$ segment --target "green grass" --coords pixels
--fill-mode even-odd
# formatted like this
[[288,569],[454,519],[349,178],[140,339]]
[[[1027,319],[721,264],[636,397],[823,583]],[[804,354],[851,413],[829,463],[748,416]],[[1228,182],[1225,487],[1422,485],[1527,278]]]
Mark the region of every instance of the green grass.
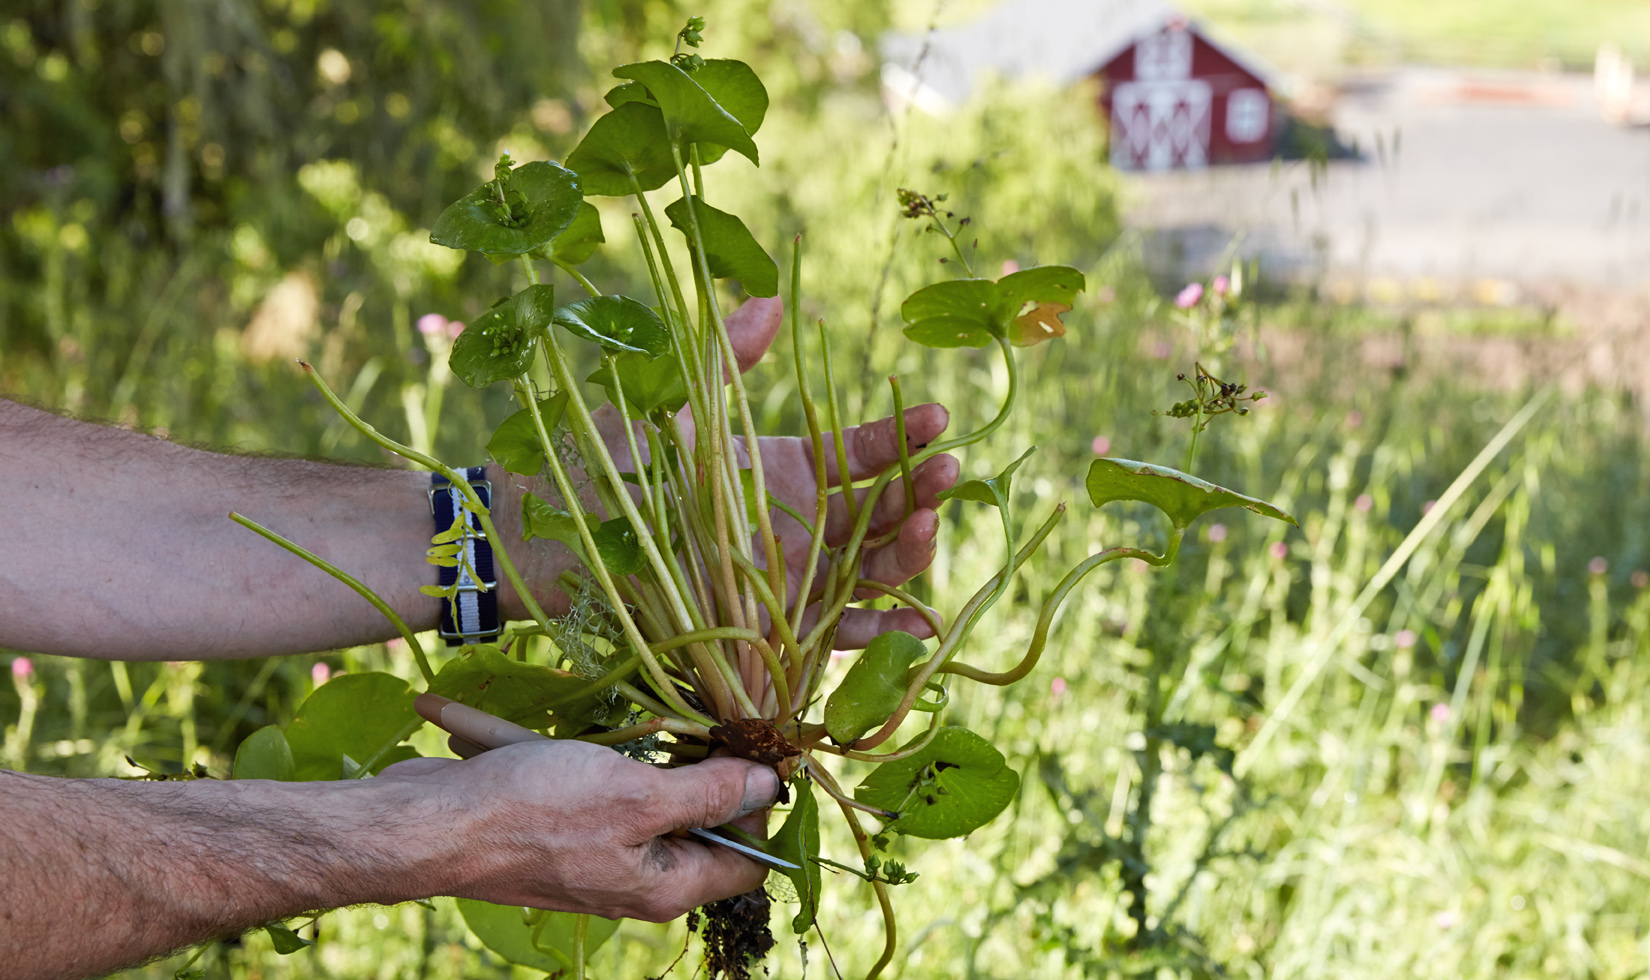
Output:
[[[1635,416],[1599,412],[1600,393],[1549,407],[1489,470],[1352,633],[1279,736],[1250,761],[1252,804],[1232,822],[1216,858],[1197,854],[1206,826],[1233,813],[1236,784],[1208,761],[1166,752],[1152,895],[1163,902],[1185,886],[1176,972],[1198,974],[1190,949],[1242,976],[1634,976],[1641,967],[1650,781],[1645,775],[1650,593],[1626,581],[1645,561],[1646,476]],[[1333,363],[1318,378],[1273,379],[1257,364],[1245,376],[1283,391],[1254,415],[1218,430],[1203,472],[1292,506],[1304,530],[1285,534],[1241,512],[1217,513],[1229,536],[1190,545],[1177,618],[1193,669],[1180,679],[1182,718],[1216,724],[1221,743],[1241,750],[1380,562],[1520,399],[1456,388],[1333,391]],[[1127,931],[1114,868],[1100,863],[1135,771],[1136,708],[1155,573],[1103,569],[1064,613],[1044,663],[1027,683],[1005,691],[959,689],[948,718],[996,737],[1027,782],[1010,814],[966,840],[938,845],[912,859],[922,878],[897,893],[909,949],[896,976],[1080,976],[1124,963],[1102,945]],[[1026,578],[1023,601],[994,614],[965,658],[987,666],[1007,664],[1030,635],[1035,603],[1061,568],[1091,550],[1155,530],[1087,509],[1073,480],[1093,435],[1109,434],[1128,455],[1171,460],[1182,436],[1145,412],[1170,392],[1163,363],[1134,353],[1139,320],[1092,309],[1065,346],[1027,358],[1035,384],[1022,421],[995,446],[998,459],[1030,439],[1044,444],[1019,486],[1028,519],[1064,498],[1075,508],[1049,545],[1050,562]],[[3,700],[10,753],[25,744],[35,772],[118,773],[123,752],[165,766],[218,739],[263,664],[128,667],[136,710],[127,711],[109,665],[47,660],[31,731],[15,733],[16,700]],[[203,958],[215,975],[285,977],[505,976],[465,935],[445,902],[436,911],[361,909],[326,916],[318,949],[279,959],[260,936]],[[866,892],[836,881],[820,914],[826,938],[845,974],[868,965],[878,941]],[[595,977],[640,976],[680,950],[681,930],[632,925],[595,962]],[[989,543],[944,553],[930,588],[943,609],[1001,559]],[[242,726],[285,715],[308,688],[308,657],[277,662]],[[327,657],[336,668],[413,671],[405,658],[374,647]],[[934,372],[931,391],[968,414],[970,371]],[[951,512],[948,541],[992,541],[988,514]],[[780,948],[773,975],[801,975],[794,947]],[[825,976],[821,944],[810,942],[810,975]],[[1603,576],[1584,570],[1596,553],[1611,560]],[[129,975],[166,976],[177,960]]]
[[[1207,517],[1174,576],[1113,564],[1096,573],[1067,604],[1043,662],[1026,683],[1004,690],[956,686],[946,718],[995,737],[1025,781],[1008,814],[970,837],[906,855],[921,878],[896,892],[903,949],[890,975],[911,978],[1137,975],[1295,977],[1635,977],[1644,971],[1650,804],[1650,594],[1632,575],[1650,565],[1650,488],[1642,409],[1611,391],[1555,398],[1490,466],[1335,646],[1323,644],[1389,554],[1531,392],[1488,390],[1423,369],[1399,375],[1362,363],[1359,339],[1392,326],[1384,314],[1296,299],[1260,310],[1238,327],[1273,326],[1303,339],[1299,359],[1227,356],[1224,373],[1274,393],[1251,417],[1218,420],[1197,462],[1199,475],[1289,506],[1301,531],[1234,510]],[[828,84],[829,58],[734,3],[720,9],[775,90],[759,171],[734,160],[708,172],[710,201],[741,214],[782,257],[793,232],[807,230],[806,316],[827,319],[856,415],[886,412],[885,374],[898,370],[908,399],[947,402],[956,432],[980,422],[1007,379],[987,353],[917,351],[898,342],[897,301],[939,271],[935,248],[893,217],[892,187],[951,192],[959,213],[975,216],[985,273],[1004,260],[1074,263],[1092,272],[1065,339],[1025,353],[1026,399],[1016,419],[963,466],[983,476],[1038,443],[1016,483],[1020,519],[1034,522],[1062,500],[1071,508],[1040,559],[983,626],[962,659],[995,669],[1012,663],[1029,638],[1040,602],[1065,569],[1101,547],[1160,537],[1150,514],[1126,508],[1093,513],[1078,482],[1100,435],[1115,455],[1177,465],[1185,449],[1185,424],[1152,413],[1184,397],[1174,378],[1199,352],[1115,242],[1116,218],[1101,148],[1082,98],[1004,91],[950,120],[914,117],[891,128],[866,77]],[[40,240],[55,306],[50,345],[0,360],[0,392],[168,430],[181,441],[371,458],[282,367],[247,363],[238,336],[248,303],[192,307],[161,288],[131,290],[123,306],[96,306],[87,285],[129,260],[115,247],[73,251],[56,232]],[[311,688],[311,665],[415,674],[405,653],[376,647],[274,661],[127,666],[39,657],[32,686],[0,689],[0,762],[48,774],[132,775],[122,756],[171,772],[197,759],[222,776],[237,738],[288,717]],[[444,900],[431,912],[412,905],[328,913],[316,949],[280,958],[261,934],[209,947],[197,964],[212,978],[525,977],[479,948]],[[392,289],[396,258],[330,230],[316,238],[348,276],[327,283],[328,333],[315,346],[340,387],[375,364],[385,373],[360,393],[364,415],[394,432],[404,424],[403,391],[424,381],[404,319],[430,309],[462,315],[450,281]],[[1166,722],[1212,725],[1218,745],[1240,752],[1236,779],[1210,754],[1163,748],[1146,886],[1163,937],[1135,955],[1115,856],[1139,782],[1143,700],[1154,663],[1168,665]],[[953,609],[1002,559],[994,514],[960,504],[946,511],[943,549],[921,589],[942,610]],[[830,977],[825,946],[848,977],[870,965],[881,942],[869,892],[834,878],[808,946],[807,976]],[[683,948],[682,925],[627,924],[592,963],[596,978],[653,976]],[[437,449],[471,463],[502,402],[449,390]],[[600,282],[646,296],[628,249],[628,210],[604,206],[611,255],[593,268]],[[1464,339],[1541,332],[1520,315],[1460,311],[1419,326]],[[771,364],[760,369],[758,408],[772,431],[797,431],[792,383]],[[1291,687],[1301,684],[1299,706],[1261,749],[1247,751]],[[776,978],[803,975],[797,947],[782,943],[769,964]],[[178,956],[120,976],[166,978],[184,961]],[[303,219],[340,226],[354,214],[314,206]],[[463,273],[472,288],[501,283],[484,263]],[[145,328],[155,339],[122,386]],[[828,828],[827,853],[849,854],[843,835]]]

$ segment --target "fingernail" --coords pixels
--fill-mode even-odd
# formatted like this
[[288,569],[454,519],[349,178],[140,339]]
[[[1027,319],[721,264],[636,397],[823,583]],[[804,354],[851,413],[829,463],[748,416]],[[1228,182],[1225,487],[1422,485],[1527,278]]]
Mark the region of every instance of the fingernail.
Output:
[[770,806],[777,800],[779,789],[779,780],[774,770],[764,765],[754,765],[747,771],[741,816],[745,815]]

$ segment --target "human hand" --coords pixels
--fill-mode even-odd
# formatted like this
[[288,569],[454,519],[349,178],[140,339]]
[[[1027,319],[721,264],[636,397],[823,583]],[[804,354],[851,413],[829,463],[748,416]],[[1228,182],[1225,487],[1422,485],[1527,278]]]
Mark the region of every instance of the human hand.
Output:
[[734,758],[716,758],[675,769],[657,769],[609,749],[577,741],[557,740],[516,744],[490,750],[468,760],[415,759],[388,767],[373,782],[387,789],[405,788],[419,805],[442,799],[451,819],[441,826],[437,860],[445,863],[440,886],[445,893],[502,904],[666,922],[706,903],[744,893],[762,885],[767,869],[732,850],[667,835],[689,827],[714,827],[738,820],[748,830],[759,833],[780,786],[773,769]]
[[[885,545],[865,551],[860,576],[889,585],[901,585],[927,569],[934,555],[938,529],[937,494],[954,485],[960,472],[957,459],[942,453],[914,467],[915,508],[906,514],[903,477],[894,479],[881,493],[868,524],[867,538],[875,538],[897,530],[897,537]],[[817,471],[811,438],[805,436],[758,437],[768,493],[811,519],[816,505]],[[758,363],[777,335],[784,313],[780,299],[750,299],[726,318],[729,337],[742,373]],[[867,480],[898,464],[897,428],[893,416],[843,429],[843,437],[850,481]],[[848,609],[840,621],[834,643],[838,649],[860,649],[880,633],[899,629],[923,638],[934,635],[927,619],[913,609],[878,610]],[[776,508],[770,514],[776,535],[781,539],[791,592],[799,588],[807,559],[809,534],[800,523]],[[950,415],[942,405],[929,403],[905,410],[907,453],[914,454],[945,431]],[[825,543],[830,547],[846,543],[852,530],[841,494],[832,496],[827,513]],[[828,486],[841,486],[832,432],[824,432],[825,468]],[[858,490],[855,499],[863,502],[867,492]]]
[[[894,479],[880,496],[867,528],[871,539],[898,530],[894,541],[866,551],[861,566],[862,577],[898,586],[924,571],[932,561],[938,527],[937,494],[955,484],[960,469],[956,458],[942,453],[914,467],[915,509],[906,515],[903,479]],[[804,436],[758,437],[767,491],[776,499],[811,518],[816,505],[816,466],[811,439]],[[726,317],[727,330],[741,373],[749,370],[766,354],[783,322],[783,306],[779,299],[752,298]],[[899,462],[895,420],[890,417],[844,429],[843,435],[850,479],[855,482],[873,477]],[[847,609],[833,641],[838,649],[859,649],[882,632],[899,629],[923,638],[934,634],[926,618],[915,610]],[[808,554],[809,534],[801,524],[775,507],[769,516],[782,545],[792,595],[799,588]],[[925,404],[906,409],[907,451],[914,453],[940,435],[949,423],[949,413],[939,404]],[[633,470],[620,417],[609,405],[593,414],[611,453],[622,470]],[[829,547],[844,544],[852,531],[841,494],[831,497],[824,539]],[[825,469],[829,486],[841,485],[832,434],[825,432]],[[691,411],[685,408],[680,416],[684,435],[691,446],[694,432]],[[751,463],[742,450],[744,440],[736,435],[743,467]],[[863,500],[866,492],[860,489],[855,498]]]

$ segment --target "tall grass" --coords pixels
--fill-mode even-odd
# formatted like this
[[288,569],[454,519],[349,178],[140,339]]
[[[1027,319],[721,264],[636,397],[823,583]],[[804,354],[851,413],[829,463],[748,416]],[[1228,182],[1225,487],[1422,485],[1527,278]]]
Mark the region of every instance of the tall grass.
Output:
[[[1388,586],[1327,645],[1376,571],[1529,394],[1365,365],[1357,341],[1381,320],[1303,299],[1257,311],[1226,372],[1274,394],[1249,418],[1220,420],[1198,459],[1199,475],[1279,502],[1301,517],[1300,532],[1232,510],[1206,518],[1174,576],[1116,564],[1097,571],[1062,612],[1041,667],[1016,688],[956,691],[947,718],[995,738],[1025,779],[1009,814],[966,839],[929,848],[912,863],[922,878],[900,890],[903,977],[1071,977],[1128,974],[1284,976],[1635,976],[1646,968],[1646,683],[1650,676],[1650,592],[1636,573],[1650,564],[1650,484],[1640,413],[1615,392],[1552,399],[1449,509]],[[897,370],[910,400],[935,399],[952,407],[954,432],[980,423],[1007,381],[988,353],[918,351],[899,342],[897,301],[943,272],[934,249],[894,216],[893,186],[945,193],[981,230],[982,275],[1003,262],[1071,262],[1091,270],[1090,287],[1063,340],[1026,353],[1023,410],[964,470],[984,475],[1038,443],[1017,484],[1020,519],[1034,521],[1065,500],[1069,515],[962,658],[988,668],[1010,664],[1030,637],[1038,604],[1066,569],[1100,547],[1155,540],[1162,530],[1145,510],[1089,508],[1078,481],[1100,436],[1114,455],[1177,465],[1185,449],[1185,424],[1152,413],[1183,397],[1174,379],[1200,353],[1129,259],[1085,96],[999,88],[972,110],[944,120],[910,117],[891,129],[869,81],[821,86],[830,58],[814,52],[779,72],[760,171],[734,161],[709,171],[711,201],[742,214],[776,253],[795,231],[807,232],[806,315],[826,319],[841,363],[868,366],[849,398],[867,416],[887,410],[881,376]],[[0,371],[8,393],[169,429],[177,439],[370,458],[280,369],[246,361],[235,315],[198,323],[184,300],[201,287],[182,269],[143,281],[149,319],[127,324],[75,309],[76,291],[59,282],[63,331],[45,353],[10,357]],[[391,645],[264,662],[123,665],[34,657],[34,674],[0,687],[4,764],[61,775],[135,775],[123,757],[171,773],[197,762],[221,776],[236,740],[259,725],[286,719],[327,669],[413,671],[406,652]],[[316,949],[278,958],[261,935],[211,947],[195,965],[214,977],[509,977],[513,971],[470,940],[449,903],[329,913]],[[412,290],[335,297],[319,349],[337,382],[379,373],[357,400],[376,422],[410,421],[408,388],[429,381],[406,323],[427,305],[456,318],[467,310],[429,269]],[[1145,884],[1155,941],[1137,950],[1117,863],[1140,786],[1143,701],[1152,664],[1169,662],[1163,723],[1212,725],[1215,745],[1241,754],[1230,773],[1220,752],[1162,748]],[[994,516],[954,504],[922,595],[951,610],[1002,561]],[[869,895],[836,880],[805,955],[809,977],[863,969],[881,946]],[[683,948],[682,928],[628,924],[595,961],[596,977],[653,976]],[[467,463],[502,405],[450,393],[437,448]],[[340,230],[372,200],[358,168],[313,173],[307,192]],[[593,270],[605,284],[647,294],[627,247],[623,203],[604,207],[612,253]],[[335,231],[324,239],[328,258],[394,274],[407,254]],[[801,431],[784,373],[761,367],[770,430]],[[1309,354],[1277,359],[1249,328],[1276,327]],[[771,961],[774,976],[802,976],[802,954],[783,945]],[[1255,742],[1293,686],[1300,692],[1286,721]],[[181,959],[127,972],[126,977],[169,977]],[[419,228],[418,215],[390,211],[384,227]],[[42,247],[66,248],[59,224]],[[508,286],[479,269],[466,280]]]

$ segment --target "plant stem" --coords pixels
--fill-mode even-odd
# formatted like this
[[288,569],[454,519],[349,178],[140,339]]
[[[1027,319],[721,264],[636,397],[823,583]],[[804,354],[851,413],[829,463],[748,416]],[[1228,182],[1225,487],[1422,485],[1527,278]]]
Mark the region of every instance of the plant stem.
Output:
[[829,340],[824,321],[820,320],[818,325],[821,342],[821,357],[827,391],[827,421],[830,426],[838,468],[838,482],[850,526],[858,523],[858,505],[853,489],[853,481],[849,470],[836,385],[830,352]]
[[[803,568],[791,621],[792,632],[800,635],[802,619],[809,599],[823,544],[828,512],[829,494],[823,437],[803,360],[800,326],[802,237],[799,233],[795,238],[791,279],[791,295],[789,307],[794,360],[798,389],[808,430],[816,481],[816,502],[815,519],[810,530],[809,550]],[[801,678],[800,662],[794,680]]]
[[1026,655],[1018,665],[1006,671],[994,673],[954,662],[941,666],[938,672],[959,675],[978,682],[1004,687],[1023,678],[1035,667],[1045,646],[1054,615],[1066,597],[1090,572],[1104,564],[1123,558],[1134,557],[1160,567],[1172,559],[1167,553],[1161,557],[1146,550],[1127,547],[1117,547],[1092,555],[1069,571],[1045,601]]
[[907,692],[896,709],[882,726],[873,733],[857,740],[851,747],[861,751],[874,748],[887,740],[906,718],[925,687],[939,669],[953,657],[980,617],[1004,591],[1011,576],[1041,544],[1063,516],[1065,509],[1062,502],[1019,551],[1011,555],[1003,570],[986,583],[962,609],[928,661],[909,676]]
[[[871,881],[872,886],[877,897],[885,928],[885,944],[883,952],[866,976],[864,980],[875,980],[890,963],[897,949],[898,941],[896,918],[885,885],[878,881]],[[839,789],[833,795],[842,810],[863,860],[868,860],[872,853],[869,836],[863,829],[855,809],[844,802]],[[835,785],[828,774],[820,778],[823,767],[811,768],[822,787]]]
[[706,740],[710,739],[710,728],[716,727],[714,722],[709,723],[686,721],[668,717],[658,717],[625,728],[579,736],[578,740],[600,745],[616,745],[661,732],[683,735]]
[[408,722],[370,756],[365,760],[361,762],[358,770],[353,778],[365,778],[372,775],[372,767],[382,760],[394,747],[407,739],[423,726],[424,720],[420,716]]
[[589,914],[578,914],[575,918],[574,953],[573,952],[574,980],[585,980],[585,967]]
[[920,462],[940,453],[980,442],[1001,427],[1006,421],[1016,401],[1018,388],[1018,377],[1016,360],[1011,345],[1005,337],[999,337],[995,340],[1004,357],[1008,376],[1008,390],[1003,405],[993,420],[974,432],[943,441],[931,444],[914,458],[914,462]]
[[552,262],[573,278],[592,298],[602,295],[598,289],[572,264],[558,258],[553,258]]
[[320,377],[309,363],[300,361],[300,365],[328,403],[351,425],[381,447],[426,468],[443,474],[467,501],[469,510],[476,515],[494,549],[496,562],[516,591],[529,613],[542,629],[549,630],[549,619],[514,565],[491,519],[489,510],[464,475],[435,459],[384,436],[349,409]]
[[435,675],[418,638],[401,617],[381,598],[363,583],[316,555],[277,533],[238,513],[230,512],[229,518],[239,524],[250,529],[331,575],[351,588],[364,598],[388,619],[408,645],[427,684],[434,683]]
[[898,462],[903,484],[905,501],[905,515],[908,516],[916,510],[915,488],[912,476],[904,414],[904,403],[898,376],[890,376],[888,380],[891,386],[898,453]]
[[856,581],[855,586],[856,591],[862,589],[879,592],[892,598],[917,611],[933,630],[936,637],[941,636],[944,631],[943,622],[936,611],[902,589],[874,580],[861,578]]
[[646,667],[657,691],[682,717],[709,724],[710,719],[688,706],[676,691],[675,685],[652,654],[649,645],[630,615],[611,575],[601,561],[576,491],[557,455],[552,453],[546,457],[554,482],[563,499],[574,522],[591,569],[620,620],[626,637]]

